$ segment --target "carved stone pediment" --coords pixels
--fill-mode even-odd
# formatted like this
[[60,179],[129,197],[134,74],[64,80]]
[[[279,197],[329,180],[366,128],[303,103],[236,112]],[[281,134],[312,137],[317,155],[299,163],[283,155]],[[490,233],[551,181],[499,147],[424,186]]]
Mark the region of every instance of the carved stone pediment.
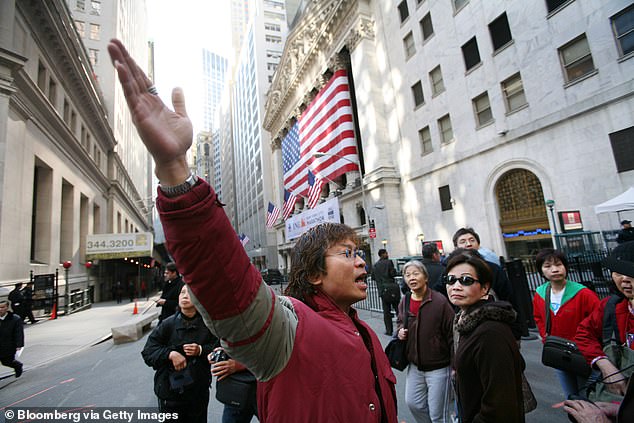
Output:
[[296,27],[289,33],[283,53],[267,98],[264,128],[276,136],[283,127],[286,120],[291,117],[312,89],[314,84],[318,85],[320,74],[324,72],[331,63],[331,59],[349,42],[355,46],[364,37],[374,39],[373,22],[368,16],[360,20],[359,13],[359,0],[313,0],[308,5]]

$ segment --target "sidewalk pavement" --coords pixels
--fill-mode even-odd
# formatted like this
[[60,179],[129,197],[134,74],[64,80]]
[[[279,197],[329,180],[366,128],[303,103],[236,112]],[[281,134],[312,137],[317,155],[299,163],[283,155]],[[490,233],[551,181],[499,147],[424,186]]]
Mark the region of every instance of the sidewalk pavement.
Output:
[[[110,338],[111,334],[111,328],[118,326],[135,317],[133,311],[135,303],[126,299],[118,305],[115,301],[104,302],[93,304],[91,308],[71,314],[68,316],[60,315],[54,320],[40,320],[35,324],[24,324],[25,347],[19,360],[23,362],[25,371],[44,365],[52,361],[82,350]],[[157,295],[148,299],[137,300],[137,311],[141,314],[155,307],[155,300],[160,297]],[[8,376],[13,377],[13,370],[6,367],[0,367],[0,380]]]

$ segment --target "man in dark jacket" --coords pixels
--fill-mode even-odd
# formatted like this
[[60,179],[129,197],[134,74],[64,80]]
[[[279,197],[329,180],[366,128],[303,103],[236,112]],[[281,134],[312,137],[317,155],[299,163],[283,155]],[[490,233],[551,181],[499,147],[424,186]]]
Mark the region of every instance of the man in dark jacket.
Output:
[[634,229],[631,224],[632,222],[628,219],[620,221],[622,228],[618,233],[617,238],[617,243],[621,244],[630,241],[634,241]]
[[178,302],[181,310],[167,318],[152,331],[141,354],[146,364],[156,370],[154,381],[154,391],[158,398],[160,412],[178,413],[178,422],[190,423],[207,422],[207,409],[209,401],[209,388],[211,380],[210,367],[206,357],[219,342],[217,338],[211,334],[191,301],[187,286],[182,286]]
[[380,249],[378,252],[380,259],[374,264],[373,271],[373,277],[377,285],[378,292],[381,298],[384,318],[385,330],[385,334],[391,336],[393,333],[392,308],[397,314],[400,300],[400,288],[395,281],[396,271],[393,263],[389,258],[388,252],[384,249]]
[[161,322],[168,317],[174,314],[178,310],[179,294],[184,284],[180,275],[174,262],[171,262],[166,265],[166,269],[164,274],[165,278],[165,281],[160,299],[157,301],[157,305],[162,307],[161,313],[159,317],[159,322]]
[[11,304],[11,308],[13,312],[18,315],[23,319],[25,317],[24,306],[24,298],[23,294],[21,290],[23,284],[19,282],[15,284],[14,289],[9,293],[8,298]]
[[21,316],[24,322],[28,318],[31,324],[35,324],[37,321],[34,316],[32,311],[33,303],[33,284],[34,283],[30,282],[22,289],[22,293],[24,300],[23,306],[24,314],[25,315]]
[[440,262],[440,253],[435,242],[428,242],[423,245],[422,250],[422,255],[423,259],[421,261],[424,265],[428,273],[428,286],[434,290],[437,284],[445,285],[441,279],[445,269]]
[[5,300],[0,300],[0,361],[3,365],[14,369],[16,378],[21,376],[23,367],[22,363],[15,359],[15,355],[17,351],[24,346],[24,339],[22,319],[17,315],[9,311],[9,303]]

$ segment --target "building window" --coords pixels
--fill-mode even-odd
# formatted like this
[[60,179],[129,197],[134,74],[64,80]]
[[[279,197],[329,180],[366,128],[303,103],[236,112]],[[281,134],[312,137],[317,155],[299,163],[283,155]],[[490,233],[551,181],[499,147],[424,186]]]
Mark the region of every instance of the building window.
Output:
[[405,22],[405,21],[409,16],[409,12],[407,2],[408,1],[404,0],[399,3],[398,8],[400,20],[401,23]]
[[47,74],[45,66],[43,65],[41,61],[38,64],[38,75],[37,84],[39,88],[42,92],[46,92],[46,78]]
[[622,57],[634,51],[634,5],[628,7],[612,17],[611,19],[613,31],[617,41],[620,57]]
[[85,22],[79,21],[75,21],[75,27],[80,38],[84,38],[85,36]]
[[546,0],[546,2],[548,13],[550,13],[558,9],[563,5],[567,3],[571,2],[571,0]]
[[473,99],[472,101],[477,123],[477,127],[481,127],[493,121],[493,118],[490,104],[487,92],[484,93]]
[[454,137],[453,133],[452,126],[449,113],[438,120],[438,125],[441,137],[441,143],[448,143],[452,141]]
[[441,211],[447,211],[452,209],[453,207],[451,195],[449,185],[444,185],[446,186],[439,187],[439,194],[441,206]]
[[432,89],[433,95],[437,95],[445,90],[440,64],[429,73]]
[[64,98],[63,105],[63,118],[64,122],[68,125],[70,122],[70,105],[68,101],[68,99]]
[[612,148],[616,166],[619,173],[634,170],[634,126],[609,134],[609,136]]
[[92,0],[91,3],[91,14],[96,15],[100,15],[101,13],[101,1],[99,0]]
[[425,41],[431,37],[434,33],[434,31],[430,13],[427,13],[420,22],[420,25],[423,38],[423,41]]
[[455,12],[459,10],[468,3],[469,0],[453,0],[454,8]]
[[76,0],[75,5],[76,10],[85,11],[85,0]]
[[583,35],[563,46],[559,48],[559,53],[563,68],[566,82],[571,82],[588,74],[593,72],[595,69],[586,36],[583,33]]
[[423,104],[424,102],[424,98],[422,86],[421,81],[417,81],[411,88],[415,107],[417,107]]
[[71,110],[70,125],[70,129],[73,134],[76,129],[77,121],[77,116],[75,111],[73,110]]
[[501,83],[502,89],[504,96],[507,114],[519,109],[527,104],[522,82],[521,75],[517,73]]
[[278,64],[274,63],[267,63],[267,70],[270,71],[275,71],[277,68]]
[[57,91],[57,86],[55,81],[51,78],[49,79],[48,94],[48,98],[52,105],[55,107]]
[[270,31],[281,32],[281,27],[279,24],[265,23],[265,29]]
[[98,50],[94,49],[89,49],[89,58],[90,62],[93,67],[96,67],[98,63]]
[[93,40],[100,40],[100,25],[91,23],[90,26],[90,39]]
[[494,51],[498,51],[512,41],[512,37],[506,13],[505,12],[488,25]]
[[431,135],[429,126],[426,126],[418,131],[420,143],[421,143],[421,155],[425,155],[431,153],[433,149],[432,144]]
[[278,36],[268,35],[266,35],[265,38],[266,42],[279,44],[282,42],[282,38]]
[[403,40],[404,49],[405,51],[405,55],[406,59],[408,59],[414,55],[416,51],[416,50],[414,42],[414,38],[412,32],[409,32],[405,37]]
[[475,36],[471,39],[461,47],[465,63],[466,71],[468,71],[481,62],[476,38]]

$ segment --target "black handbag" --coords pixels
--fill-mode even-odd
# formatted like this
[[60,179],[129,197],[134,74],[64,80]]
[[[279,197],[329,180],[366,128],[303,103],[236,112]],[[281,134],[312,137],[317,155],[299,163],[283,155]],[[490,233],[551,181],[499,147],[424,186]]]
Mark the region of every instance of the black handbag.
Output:
[[[385,353],[387,356],[391,366],[396,369],[402,371],[408,366],[409,362],[407,358],[407,340],[399,340],[396,334],[393,339],[388,343],[385,349]],[[407,314],[409,310],[410,298],[411,294],[409,293],[405,295],[404,306],[403,310],[406,317],[403,326],[406,330],[408,321]]]
[[381,294],[381,298],[387,302],[395,303],[399,301],[401,297],[401,293],[400,286],[396,283],[388,283],[384,285],[383,291]]
[[542,353],[542,363],[546,366],[565,371],[586,378],[590,375],[591,369],[586,360],[578,348],[575,342],[561,337],[549,335],[551,329],[550,314],[550,296],[551,288],[550,285],[546,288],[545,310],[546,316],[546,337]]
[[232,374],[221,380],[216,380],[216,399],[222,403],[227,405],[231,405],[240,409],[244,409],[250,401],[256,401],[255,395],[257,387],[256,377],[248,371],[241,371]]

